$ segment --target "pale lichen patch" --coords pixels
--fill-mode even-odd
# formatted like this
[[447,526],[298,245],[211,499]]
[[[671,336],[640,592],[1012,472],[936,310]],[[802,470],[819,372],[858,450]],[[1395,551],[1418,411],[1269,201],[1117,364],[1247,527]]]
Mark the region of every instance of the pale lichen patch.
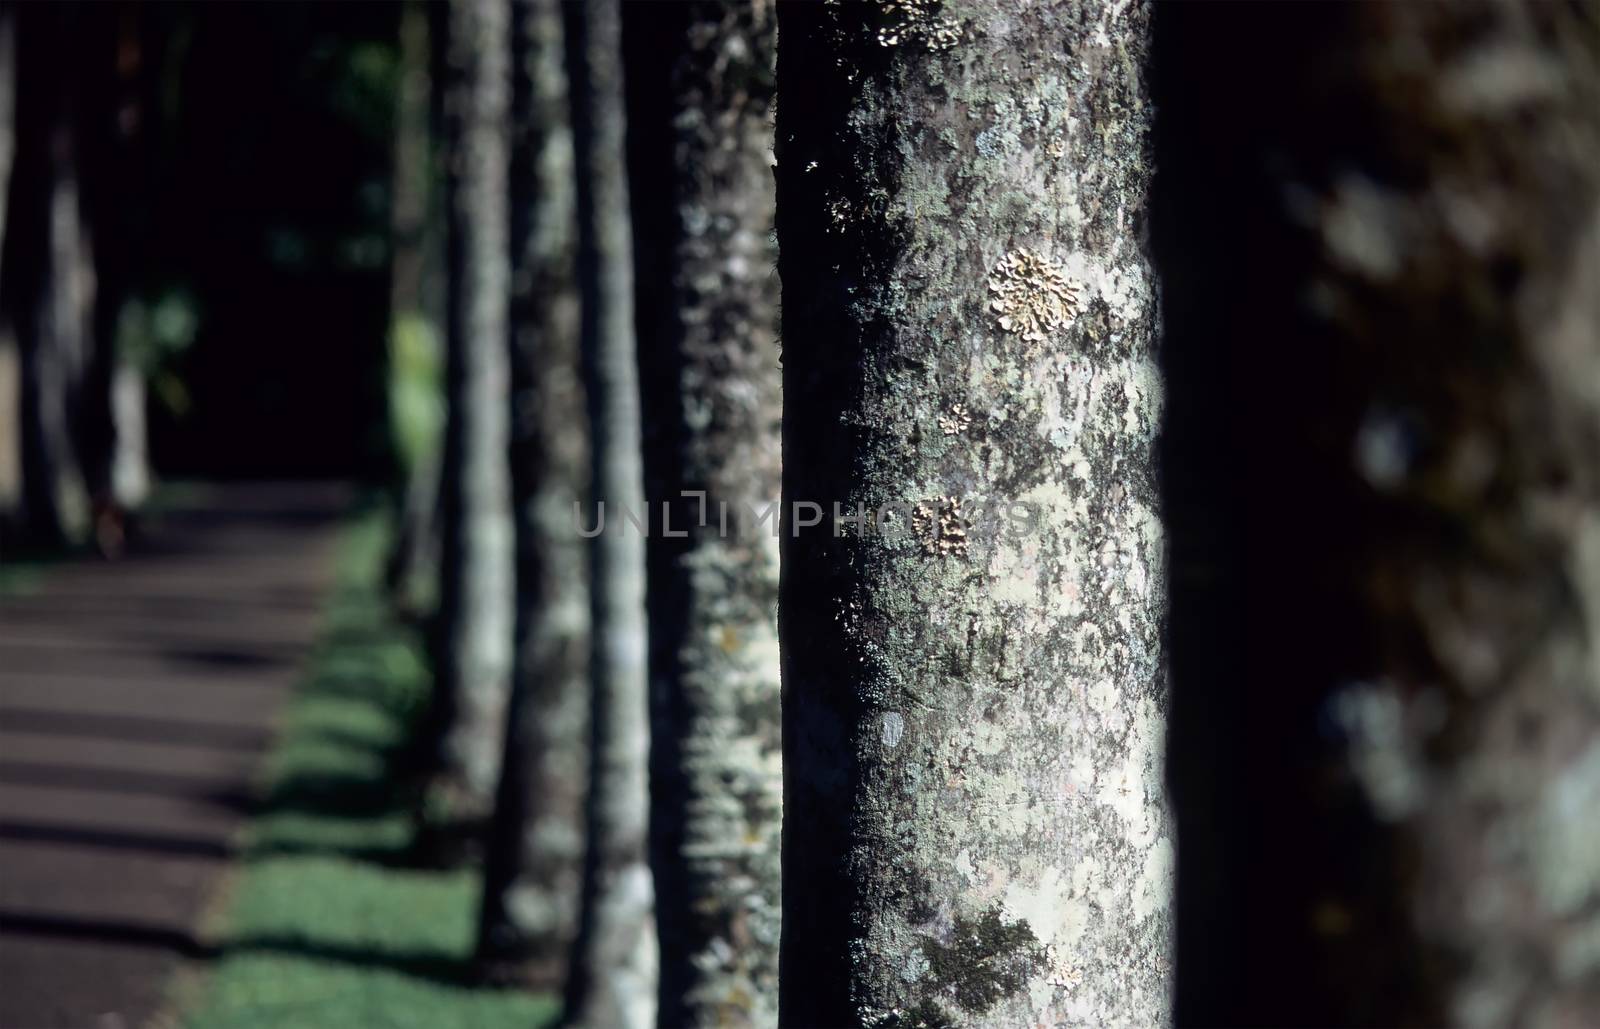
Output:
[[905,724],[904,716],[897,712],[887,712],[881,718],[881,738],[884,745],[887,749],[892,750],[898,746],[904,734]]
[[885,22],[877,29],[876,40],[879,46],[887,48],[913,43],[935,52],[949,50],[961,42],[963,34],[960,22],[939,13],[940,0],[882,0],[878,5]]
[[988,286],[991,297],[989,306],[1002,330],[1018,335],[1030,342],[1043,342],[1051,333],[1067,328],[1082,311],[1081,284],[1069,278],[1062,267],[1046,256],[1030,250],[1018,249],[1004,255],[991,271]]
[[945,436],[954,436],[963,433],[971,426],[972,420],[970,411],[964,403],[956,402],[951,404],[948,410],[939,416],[938,421],[939,427]]
[[922,542],[924,553],[935,556],[962,556],[968,552],[967,520],[959,497],[945,497],[934,503],[920,504],[913,509],[913,528]]

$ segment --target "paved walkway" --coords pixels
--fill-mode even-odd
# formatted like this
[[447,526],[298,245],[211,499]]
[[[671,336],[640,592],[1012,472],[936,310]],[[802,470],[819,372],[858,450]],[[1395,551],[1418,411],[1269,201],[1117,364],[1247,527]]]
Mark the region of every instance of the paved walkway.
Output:
[[34,594],[0,600],[0,1029],[136,1029],[157,1013],[173,971],[206,953],[198,931],[251,804],[254,777],[279,711],[317,629],[322,601],[332,575],[334,531],[348,492],[327,485],[255,484],[207,488],[193,505],[166,514],[120,563],[85,561],[50,569]]

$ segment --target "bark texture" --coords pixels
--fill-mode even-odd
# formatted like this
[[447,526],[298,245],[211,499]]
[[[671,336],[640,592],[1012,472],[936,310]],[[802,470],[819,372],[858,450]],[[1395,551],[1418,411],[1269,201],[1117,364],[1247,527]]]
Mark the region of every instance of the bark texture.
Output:
[[517,554],[516,643],[504,762],[486,864],[479,958],[498,976],[545,989],[560,988],[576,933],[582,874],[589,721],[589,605],[587,547],[573,527],[573,509],[586,496],[589,460],[578,346],[579,312],[574,274],[575,250],[572,149],[560,8],[556,0],[515,0],[513,4],[512,276],[512,474]]
[[591,773],[587,809],[587,842],[579,933],[569,972],[565,1018],[572,1023],[609,1029],[649,1026],[654,1021],[657,966],[652,880],[647,862],[649,717],[647,694],[644,538],[621,523],[620,511],[643,512],[641,431],[634,324],[632,248],[626,175],[620,3],[616,0],[564,6],[574,137],[582,355],[592,449],[591,485],[595,499],[611,508],[613,520],[591,543],[592,693]]
[[[1166,685],[1163,667],[1164,539],[1157,511],[1153,451],[1161,395],[1155,362],[1156,293],[1144,246],[1151,113],[1144,80],[1149,8],[1135,2],[795,4],[779,8],[778,221],[783,289],[785,526],[780,618],[783,659],[785,807],[781,1019],[787,1025],[947,1026],[1158,1025],[1168,1021],[1173,842],[1162,779]],[[922,505],[890,514],[887,535],[836,534],[832,516],[806,529],[792,504]],[[1030,504],[991,518],[990,502]]]
[[509,7],[495,0],[451,0],[449,30],[449,91],[446,102],[451,144],[448,173],[450,237],[447,361],[447,416],[443,483],[440,700],[442,781],[458,815],[476,817],[488,814],[497,784],[511,671],[513,558],[508,449],[510,404],[507,370],[509,263],[508,217]]
[[[1167,460],[1174,525],[1196,525],[1196,537],[1176,536],[1174,782],[1182,818],[1183,896],[1179,1017],[1192,1024],[1586,1025],[1600,1015],[1600,527],[1600,22],[1591,5],[1460,3],[1173,12],[1162,45],[1171,73],[1157,99],[1172,128],[1160,192],[1176,395]],[[1248,635],[1207,639],[1196,623],[1247,626]]]
[[650,539],[650,629],[652,696],[652,853],[662,960],[659,1023],[664,1026],[772,1025],[776,1022],[781,782],[779,671],[776,625],[778,541],[770,531],[738,534],[738,519],[747,506],[764,509],[780,495],[781,392],[777,342],[778,294],[773,237],[772,121],[776,17],[771,6],[710,2],[629,8],[630,135],[640,243],[641,367],[645,375],[646,477],[652,513],[669,512]]

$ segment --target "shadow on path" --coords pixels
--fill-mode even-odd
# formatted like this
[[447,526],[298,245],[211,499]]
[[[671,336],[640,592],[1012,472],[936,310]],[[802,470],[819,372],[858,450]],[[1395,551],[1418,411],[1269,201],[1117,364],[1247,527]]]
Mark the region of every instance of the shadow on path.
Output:
[[237,849],[236,834],[256,804],[252,787],[282,704],[315,635],[332,574],[335,527],[351,502],[349,490],[335,485],[281,483],[208,487],[155,522],[123,561],[84,561],[53,566],[30,593],[0,601],[0,865],[0,1026],[54,1027],[104,1024],[113,1013],[128,1025],[140,1025],[158,1009],[166,982],[179,964],[216,955],[198,936],[208,899]]

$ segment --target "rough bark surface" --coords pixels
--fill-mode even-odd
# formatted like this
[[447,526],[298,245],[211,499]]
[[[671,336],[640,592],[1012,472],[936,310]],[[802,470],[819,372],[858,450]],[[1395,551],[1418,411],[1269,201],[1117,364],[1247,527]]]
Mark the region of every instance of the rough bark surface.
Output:
[[[790,1026],[1156,1025],[1168,1022],[1173,840],[1164,792],[1163,551],[1152,460],[1161,394],[1155,365],[1156,293],[1143,245],[1151,115],[1144,84],[1149,8],[1135,2],[795,4],[779,8],[778,221],[783,289],[785,530],[780,615],[783,656],[785,806],[781,1020]],[[890,514],[888,535],[834,534],[831,506],[922,505]],[[806,529],[792,504],[818,503],[830,517]],[[1032,504],[1018,509],[986,518],[983,502]]]
[[649,720],[647,690],[644,538],[622,523],[621,511],[643,512],[641,424],[637,375],[621,56],[621,14],[618,0],[596,0],[563,8],[571,89],[578,229],[578,277],[582,309],[581,347],[591,441],[591,486],[595,499],[611,509],[611,524],[591,541],[592,645],[591,775],[587,808],[587,842],[579,933],[569,972],[565,1018],[571,1023],[610,1029],[650,1026],[654,1021],[658,955],[653,914],[653,886],[647,861]]
[[[630,134],[640,242],[641,364],[646,380],[646,480],[656,524],[650,543],[652,726],[652,855],[662,958],[659,1024],[666,1026],[772,1025],[776,1022],[781,802],[779,672],[776,624],[778,542],[771,530],[740,534],[737,527],[744,508],[767,509],[780,495],[781,392],[777,342],[778,294],[773,237],[772,121],[776,17],[771,6],[711,2],[631,8],[629,77],[634,130]],[[639,48],[651,48],[662,58],[640,59]]]
[[[1199,548],[1175,547],[1174,626],[1205,617],[1249,629],[1220,646],[1190,632],[1175,638],[1174,784],[1182,817],[1183,899],[1179,1016],[1189,1024],[1590,1025],[1600,1010],[1600,531],[1600,21],[1592,5],[1452,3],[1173,12],[1163,46],[1173,72],[1157,99],[1175,129],[1160,188],[1173,351],[1186,397],[1210,378],[1195,361],[1223,367],[1225,403],[1187,401],[1168,427],[1175,521],[1237,525],[1215,570]],[[1213,481],[1185,478],[1191,457]]]
[[447,416],[444,465],[441,582],[442,657],[438,687],[444,730],[440,755],[443,786],[457,816],[486,816],[496,789],[511,668],[513,570],[508,448],[509,403],[507,369],[509,273],[508,208],[509,6],[490,0],[451,0],[449,30],[449,91],[446,102],[452,145],[448,172],[450,239],[447,363]]
[[512,473],[517,555],[516,645],[503,770],[487,855],[478,958],[498,976],[547,990],[561,987],[576,932],[582,873],[589,720],[589,605],[587,547],[573,528],[573,506],[585,497],[589,466],[578,343],[572,148],[560,11],[556,0],[517,0],[513,3],[512,276]]

